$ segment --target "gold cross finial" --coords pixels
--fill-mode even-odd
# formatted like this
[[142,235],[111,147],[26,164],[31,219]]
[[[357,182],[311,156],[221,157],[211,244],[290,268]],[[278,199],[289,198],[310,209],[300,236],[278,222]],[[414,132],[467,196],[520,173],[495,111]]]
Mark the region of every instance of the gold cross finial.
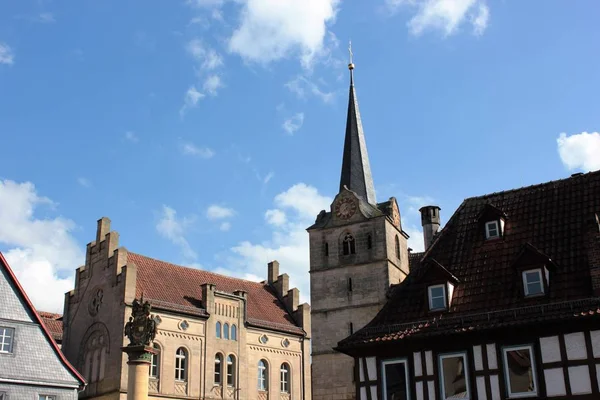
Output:
[[349,61],[348,68],[351,70],[355,69],[354,68],[353,59],[352,44],[350,39],[348,48],[349,54]]

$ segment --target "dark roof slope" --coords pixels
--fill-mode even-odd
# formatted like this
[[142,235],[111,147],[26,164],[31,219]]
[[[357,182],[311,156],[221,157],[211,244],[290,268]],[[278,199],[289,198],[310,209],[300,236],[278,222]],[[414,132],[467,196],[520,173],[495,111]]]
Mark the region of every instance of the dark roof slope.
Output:
[[63,329],[62,315],[58,314],[41,311],[38,311],[38,313],[42,319],[48,330],[52,336],[52,338],[58,343],[62,343]]
[[[588,258],[588,238],[599,234],[595,215],[600,212],[600,171],[552,182],[466,199],[461,205],[425,253],[410,255],[411,272],[405,281],[395,287],[390,299],[377,316],[368,325],[340,343],[340,348],[376,341],[401,339],[426,334],[439,334],[449,330],[458,331],[491,327],[501,323],[531,322],[533,317],[539,317],[541,308],[545,307],[545,318],[556,318],[587,312],[589,316],[600,312],[600,298],[595,298],[592,291]],[[519,293],[522,282],[514,264],[526,247],[532,248],[552,260],[556,268],[552,274],[548,296],[524,300]],[[458,279],[449,311],[441,314],[429,314],[425,293],[427,281],[418,280],[421,269],[412,267],[426,262],[433,258]],[[506,214],[505,234],[502,239],[485,241],[483,223],[478,218],[489,203]],[[500,317],[507,310],[522,310],[510,312],[510,318]]]
[[128,253],[128,259],[137,265],[137,280],[136,297],[144,296],[155,307],[178,312],[184,312],[201,316],[208,316],[203,303],[201,285],[208,283],[216,285],[216,291],[231,293],[239,290],[247,292],[247,322],[251,325],[303,335],[304,332],[295,322],[275,293],[269,285],[226,276],[193,268],[187,268],[133,253]]
[[12,281],[13,285],[16,290],[17,294],[21,296],[28,310],[31,314],[35,322],[39,324],[45,337],[57,356],[63,364],[73,375],[76,380],[79,381],[80,387],[85,387],[86,382],[82,375],[72,366],[58,347],[57,343],[53,339],[49,331],[38,312],[36,310],[22,287],[16,277],[2,253],[0,251],[0,268],[5,268],[8,276]]

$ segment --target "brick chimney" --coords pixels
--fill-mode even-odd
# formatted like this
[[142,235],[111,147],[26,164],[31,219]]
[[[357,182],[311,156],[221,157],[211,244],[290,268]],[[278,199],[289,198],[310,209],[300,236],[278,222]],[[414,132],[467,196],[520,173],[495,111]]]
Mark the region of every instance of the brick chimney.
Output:
[[268,284],[272,285],[275,281],[276,282],[279,275],[279,262],[275,260],[274,260],[268,263],[268,273],[267,280]]
[[421,214],[421,219],[423,230],[425,251],[430,246],[433,240],[434,236],[438,231],[440,226],[440,207],[436,206],[424,206],[419,210]]

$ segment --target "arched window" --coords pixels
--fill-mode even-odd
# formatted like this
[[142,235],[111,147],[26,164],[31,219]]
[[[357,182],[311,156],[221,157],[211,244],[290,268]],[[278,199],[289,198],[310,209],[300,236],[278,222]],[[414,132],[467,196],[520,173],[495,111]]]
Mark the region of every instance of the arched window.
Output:
[[367,237],[367,248],[370,249],[372,248],[372,238],[371,234],[368,234]]
[[355,254],[355,240],[353,236],[349,233],[345,235],[343,242],[343,254],[346,255]]
[[158,379],[159,378],[160,370],[160,347],[158,344],[154,343],[153,347],[157,352],[158,353],[152,355],[151,362],[151,366],[149,372],[149,376],[152,378]]
[[400,259],[400,248],[399,239],[397,235],[395,237],[395,250],[397,259]]
[[281,366],[280,371],[280,391],[283,393],[290,393],[290,368],[288,364],[284,362]]
[[227,386],[231,387],[235,386],[235,358],[232,354],[227,357]]
[[223,327],[223,338],[225,339],[229,339],[229,324],[227,323],[225,323]]
[[175,380],[178,381],[183,381],[183,382],[187,381],[187,351],[182,347],[176,350],[175,361]]
[[222,355],[218,353],[217,353],[215,357],[214,374],[214,384],[217,385],[221,385],[222,381]]
[[237,328],[235,324],[234,323],[231,327],[231,340],[237,341]]
[[222,323],[218,322],[216,324],[216,338],[221,338],[221,324]]
[[268,366],[266,361],[264,360],[260,360],[258,364],[258,390],[261,391],[268,391]]

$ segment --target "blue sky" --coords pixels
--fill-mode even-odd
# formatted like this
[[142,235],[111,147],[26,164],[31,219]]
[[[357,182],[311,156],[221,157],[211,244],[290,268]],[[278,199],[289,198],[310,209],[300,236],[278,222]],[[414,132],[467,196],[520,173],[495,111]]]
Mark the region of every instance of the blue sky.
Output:
[[96,219],[108,215],[127,249],[157,258],[252,279],[265,279],[267,262],[276,258],[308,300],[308,236],[304,230],[321,209],[328,207],[338,188],[348,95],[347,44],[352,39],[357,93],[379,202],[396,195],[413,248],[423,248],[417,208],[430,203],[441,206],[443,223],[466,197],[567,177],[574,172],[600,169],[599,96],[600,28],[597,23],[600,7],[595,1],[580,1],[575,5],[562,1],[531,2],[468,0],[379,0],[364,2],[341,0],[283,0],[97,1],[8,0],[0,3],[0,137],[3,151],[0,160],[0,246],[38,307],[60,311],[63,293],[71,288],[74,269],[84,262],[84,246],[95,237]]

